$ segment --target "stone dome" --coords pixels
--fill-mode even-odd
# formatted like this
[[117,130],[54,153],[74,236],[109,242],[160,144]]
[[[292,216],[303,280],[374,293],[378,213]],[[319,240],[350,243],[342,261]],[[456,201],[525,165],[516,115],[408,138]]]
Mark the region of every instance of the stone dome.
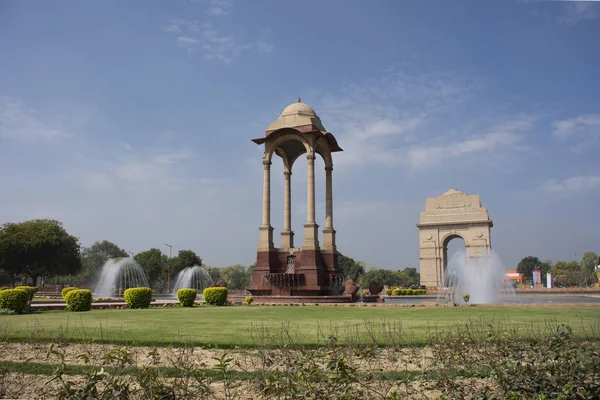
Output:
[[316,113],[313,108],[306,104],[299,101],[298,102],[291,104],[284,109],[280,116],[281,117],[288,115],[303,114],[308,116],[317,117]]
[[324,134],[327,132],[318,116],[313,108],[306,104],[301,102],[299,97],[298,101],[287,106],[283,111],[277,120],[270,124],[267,130],[267,134],[276,130],[284,128],[292,128],[309,127],[312,129],[318,130]]

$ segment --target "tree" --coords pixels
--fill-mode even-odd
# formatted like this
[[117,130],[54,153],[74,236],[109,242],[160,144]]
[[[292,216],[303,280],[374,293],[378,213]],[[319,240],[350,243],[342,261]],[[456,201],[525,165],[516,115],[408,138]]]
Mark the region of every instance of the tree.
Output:
[[202,266],[202,260],[194,251],[190,250],[179,250],[178,255],[170,260],[171,266],[171,272],[172,276],[174,276],[183,269],[187,267],[198,266]]
[[251,285],[252,281],[252,274],[256,266],[256,264],[251,264],[246,270],[246,284],[247,286]]
[[357,283],[361,276],[365,275],[365,269],[364,271],[365,264],[361,261],[357,261],[340,253],[338,253],[338,267],[342,275],[348,279],[352,280]]
[[527,256],[522,259],[519,263],[517,267],[517,272],[521,273],[527,279],[533,279],[533,271],[536,267],[540,267],[541,262],[538,257],[531,256]]
[[208,271],[210,276],[214,283],[215,283],[219,280],[222,279],[221,273],[221,269],[217,267],[206,267],[207,271]]
[[160,249],[154,248],[150,248],[152,249],[136,254],[134,258],[137,263],[141,266],[144,271],[150,287],[154,287],[158,280],[167,268],[168,262],[168,257],[161,252]]
[[409,287],[419,284],[420,275],[413,266],[401,271],[397,270],[380,269],[375,267],[370,267],[366,273],[360,278],[359,282],[362,287],[366,287],[371,282],[375,282],[384,285],[392,286]]
[[244,289],[246,285],[246,267],[236,264],[236,265],[225,267],[220,270],[221,279],[225,281],[229,289]]
[[585,274],[578,261],[558,261],[552,266],[551,271],[555,277],[558,275],[566,275],[567,279],[567,283],[570,285],[582,285],[585,281]]
[[38,284],[38,278],[77,273],[81,269],[80,246],[78,238],[68,234],[59,221],[48,219],[37,219],[18,223],[8,223],[0,227],[0,267],[10,276],[13,283],[17,274],[22,274],[31,278],[34,286]]
[[82,269],[77,277],[77,281],[85,283],[96,281],[100,274],[103,266],[108,260],[112,258],[127,257],[128,255],[126,251],[110,241],[105,240],[101,242],[97,241],[91,246],[83,250],[82,255]]
[[594,252],[590,251],[585,253],[582,258],[581,265],[583,272],[585,273],[587,282],[594,282],[597,280],[597,276],[595,273],[595,269],[598,264],[599,260],[599,256]]

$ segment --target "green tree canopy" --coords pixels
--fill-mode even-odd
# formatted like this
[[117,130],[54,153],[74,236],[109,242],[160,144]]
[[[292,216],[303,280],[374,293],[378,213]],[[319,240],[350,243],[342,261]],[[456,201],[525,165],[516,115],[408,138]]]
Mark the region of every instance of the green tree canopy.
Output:
[[364,262],[360,261],[355,261],[354,259],[344,256],[341,252],[338,255],[338,267],[343,275],[348,279],[358,282],[361,276],[365,275],[365,266]]
[[370,282],[374,282],[385,285],[392,286],[408,287],[419,284],[420,275],[413,266],[402,270],[390,270],[373,267],[369,267],[366,273],[360,278],[359,282],[362,287],[367,287]]
[[145,273],[150,286],[153,287],[167,268],[168,262],[168,257],[161,252],[159,248],[150,248],[152,249],[136,254],[134,258],[137,263],[141,266]]
[[31,278],[34,285],[38,285],[38,278],[77,273],[81,268],[80,246],[78,238],[68,234],[59,221],[48,219],[37,219],[18,223],[8,223],[0,226],[0,267],[8,273],[14,283],[15,275],[22,274]]
[[522,259],[519,263],[517,267],[517,272],[521,273],[527,279],[533,279],[533,271],[536,267],[540,267],[542,263],[541,262],[538,257],[531,256],[527,256]]
[[97,280],[101,272],[102,267],[110,258],[128,257],[127,252],[115,244],[106,240],[95,242],[92,246],[85,248],[82,253],[82,269],[77,278],[78,281],[84,283],[92,282]]
[[567,279],[567,283],[570,285],[580,285],[585,283],[586,279],[585,273],[578,261],[558,261],[552,266],[551,271],[555,277],[559,275],[566,275]]
[[251,264],[246,270],[246,285],[251,285],[251,281],[252,273],[254,270],[256,266],[255,264]]
[[207,271],[208,271],[210,276],[214,283],[215,283],[219,280],[222,279],[221,272],[221,268],[215,267],[206,267]]
[[248,283],[246,277],[246,267],[237,264],[231,266],[225,267],[220,269],[221,280],[222,279],[226,282],[229,289],[244,289]]
[[194,251],[190,250],[179,250],[178,255],[170,260],[171,266],[171,270],[172,276],[174,276],[183,269],[187,267],[198,266],[202,266],[202,260]]
[[600,261],[598,256],[594,251],[589,251],[584,254],[582,258],[581,265],[582,269],[584,272],[589,282],[594,282],[597,280],[597,276],[595,272],[595,269]]

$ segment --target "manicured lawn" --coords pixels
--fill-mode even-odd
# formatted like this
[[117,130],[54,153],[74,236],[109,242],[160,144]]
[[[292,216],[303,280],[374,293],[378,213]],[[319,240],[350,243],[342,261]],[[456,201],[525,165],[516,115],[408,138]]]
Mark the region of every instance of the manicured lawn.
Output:
[[[405,342],[415,344],[424,344],[429,331],[447,331],[452,328],[470,321],[481,329],[488,329],[488,324],[503,329],[518,327],[525,334],[533,334],[540,329],[556,329],[557,325],[563,323],[571,326],[579,337],[599,337],[600,307],[487,307],[483,306],[451,308],[439,307],[416,308],[396,307],[372,307],[256,306],[210,307],[204,306],[192,308],[154,308],[142,310],[96,310],[80,313],[61,311],[49,311],[26,315],[0,315],[0,340],[21,341],[35,340],[48,341],[59,338],[72,341],[91,340],[98,342],[137,345],[178,345],[191,340],[200,345],[226,347],[237,346],[254,346],[261,341],[277,344],[282,328],[286,328],[297,343],[312,345],[325,342],[323,338],[333,333],[341,340],[358,336],[365,338],[369,330],[376,335],[383,335],[385,329],[381,328],[383,322],[394,326],[396,331],[401,327]],[[266,340],[266,334],[273,336]]]

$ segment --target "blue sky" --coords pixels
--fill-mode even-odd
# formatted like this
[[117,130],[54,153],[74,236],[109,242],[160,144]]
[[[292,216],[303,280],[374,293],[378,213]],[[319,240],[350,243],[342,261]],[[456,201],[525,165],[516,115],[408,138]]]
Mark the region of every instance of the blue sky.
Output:
[[[251,142],[299,96],[316,111],[345,151],[334,155],[334,220],[340,252],[375,266],[394,269],[418,265],[418,217],[425,200],[453,188],[480,195],[494,222],[492,245],[509,268],[527,254],[554,260],[580,258],[585,251],[600,251],[600,151],[600,2],[518,1],[325,1],[223,0],[52,2],[0,1],[0,223],[43,217],[57,218],[86,245],[105,238],[134,253],[171,242],[174,251],[192,248],[213,266],[254,263],[261,216],[262,182],[261,148]],[[306,217],[306,165],[299,162],[293,174],[293,224],[297,243],[302,243],[302,225]],[[283,217],[283,168],[274,162],[272,177],[272,219],[278,244]],[[324,177],[322,161],[317,161],[317,216],[324,226]]]

